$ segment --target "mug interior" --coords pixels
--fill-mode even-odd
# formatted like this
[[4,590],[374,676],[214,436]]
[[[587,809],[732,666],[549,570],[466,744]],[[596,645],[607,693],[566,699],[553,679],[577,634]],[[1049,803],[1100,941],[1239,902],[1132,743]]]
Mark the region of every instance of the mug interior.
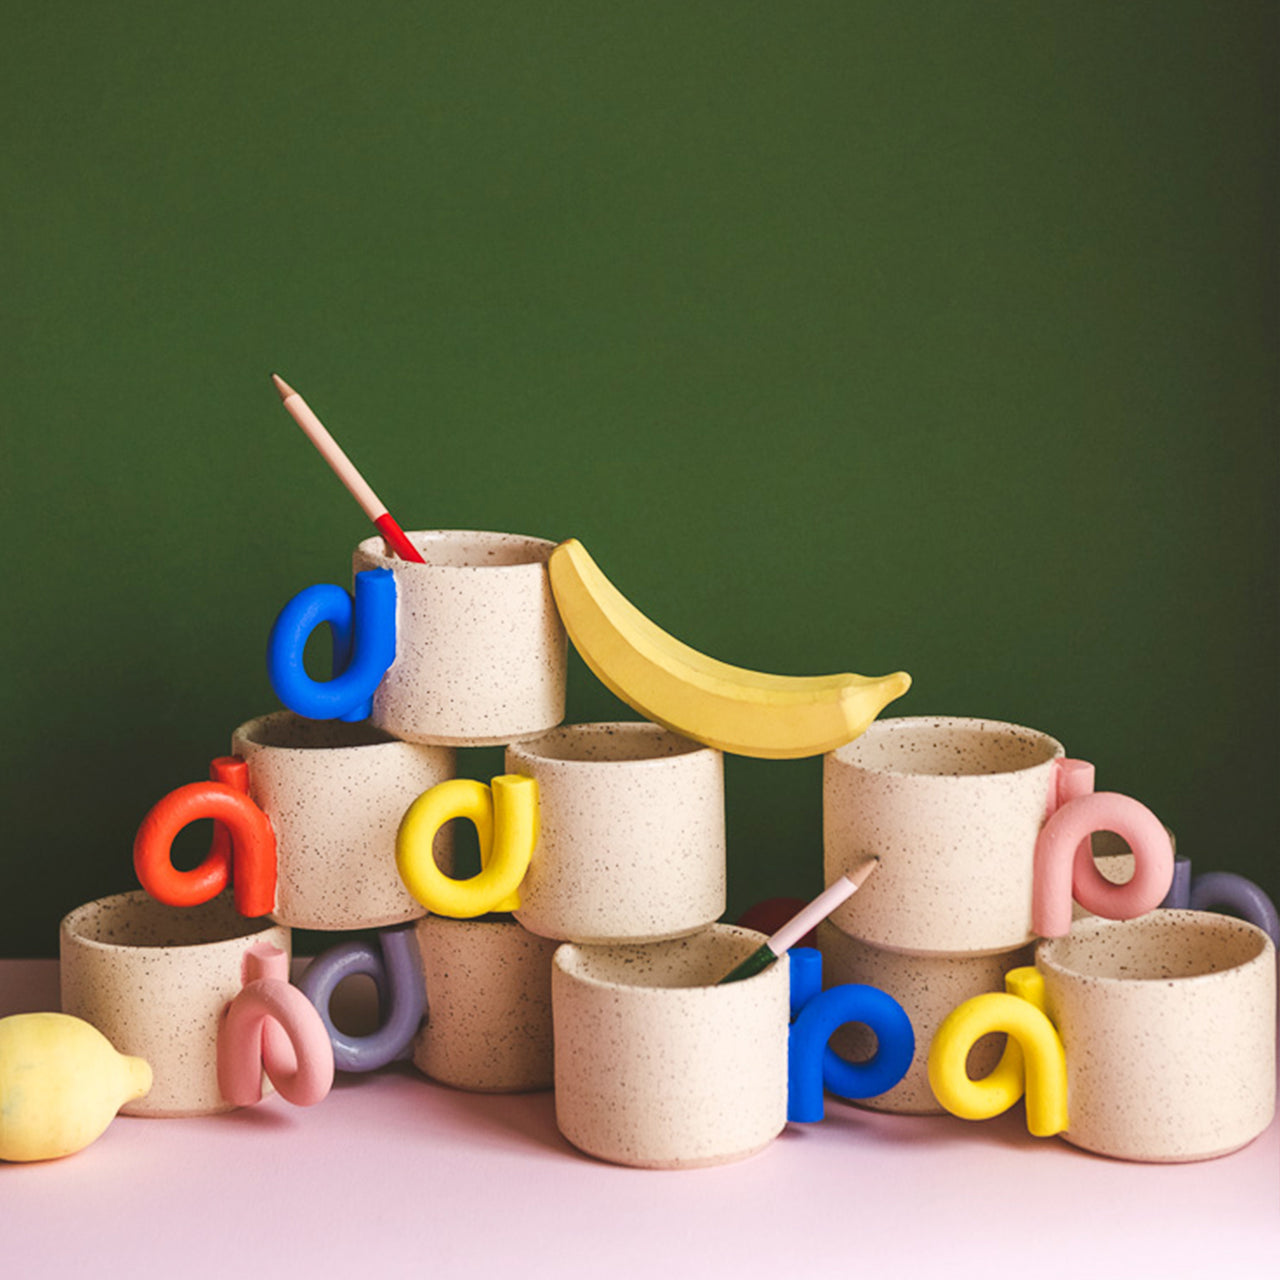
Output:
[[1042,941],[1037,951],[1037,964],[1069,978],[1122,982],[1151,982],[1196,978],[1242,967],[1258,960],[1271,948],[1265,932],[1244,921],[1208,912],[1177,910],[1157,910],[1135,920],[1115,921],[1096,919],[1077,922],[1067,937]]
[[647,721],[623,722],[564,725],[531,739],[511,746],[512,754],[567,763],[630,763],[671,758],[710,749]]
[[[428,566],[451,568],[480,568],[521,566],[546,563],[556,544],[545,539],[496,532],[447,530],[409,531],[406,535],[420,553]],[[375,559],[387,559],[382,538],[375,537],[363,540],[357,548],[360,553]],[[412,569],[413,565],[397,558],[394,564]]]
[[[670,989],[715,987],[730,970],[765,943],[764,935],[737,926],[713,925],[695,934],[674,940],[636,945],[588,946],[566,942],[555,951],[554,964],[565,974],[587,984],[604,987]],[[737,990],[749,985],[745,982],[726,985],[725,991]]]
[[963,718],[928,718],[906,717],[877,720],[863,735],[832,753],[838,762],[870,772],[893,774],[963,777],[1011,773],[1040,766],[1066,754],[1058,741],[1039,731],[1007,723]]
[[245,723],[238,728],[235,736],[259,747],[290,750],[327,750],[382,745],[399,741],[392,735],[374,727],[367,721],[349,723],[338,720],[310,720],[287,711],[270,714]]
[[177,908],[156,901],[142,891],[133,891],[87,903],[71,912],[64,921],[66,931],[76,942],[115,948],[168,948],[207,945],[255,935],[278,927],[268,918],[248,919],[238,914],[229,895],[223,895],[197,907]]

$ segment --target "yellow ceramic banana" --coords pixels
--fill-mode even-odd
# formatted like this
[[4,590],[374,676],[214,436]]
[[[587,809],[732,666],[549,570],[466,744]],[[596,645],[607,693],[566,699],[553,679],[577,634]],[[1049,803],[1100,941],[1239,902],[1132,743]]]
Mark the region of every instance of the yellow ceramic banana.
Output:
[[766,758],[795,758],[828,752],[859,736],[889,702],[907,692],[911,679],[904,671],[876,679],[850,674],[815,677],[788,677],[746,670],[728,665],[690,648],[656,626],[618,592],[575,538],[556,546],[549,560],[550,581],[565,628],[584,661],[602,683],[642,715],[700,743],[731,753]]
[[122,1105],[149,1092],[153,1071],[144,1059],[120,1054],[98,1030],[85,1021],[62,1013],[15,1014],[0,1020],[0,1160],[32,1161],[56,1158],[78,1152],[101,1135]]

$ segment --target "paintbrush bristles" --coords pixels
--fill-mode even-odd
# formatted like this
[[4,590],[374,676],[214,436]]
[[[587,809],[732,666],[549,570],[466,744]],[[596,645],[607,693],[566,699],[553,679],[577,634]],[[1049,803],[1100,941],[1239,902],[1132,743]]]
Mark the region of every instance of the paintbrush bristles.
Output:
[[876,868],[880,861],[879,857],[874,855],[869,858],[847,877],[853,885],[855,890],[859,888]]

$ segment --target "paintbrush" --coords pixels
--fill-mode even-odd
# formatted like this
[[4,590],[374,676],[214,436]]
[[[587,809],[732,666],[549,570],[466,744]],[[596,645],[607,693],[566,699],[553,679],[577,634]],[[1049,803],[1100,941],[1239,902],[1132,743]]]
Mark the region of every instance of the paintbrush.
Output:
[[274,372],[271,376],[285,407],[380,532],[393,551],[405,560],[423,563],[424,559],[393,517],[302,397]]
[[748,978],[764,970],[839,906],[859,888],[879,863],[879,858],[873,856],[849,874],[841,876],[776,932],[761,946],[721,979],[718,985]]

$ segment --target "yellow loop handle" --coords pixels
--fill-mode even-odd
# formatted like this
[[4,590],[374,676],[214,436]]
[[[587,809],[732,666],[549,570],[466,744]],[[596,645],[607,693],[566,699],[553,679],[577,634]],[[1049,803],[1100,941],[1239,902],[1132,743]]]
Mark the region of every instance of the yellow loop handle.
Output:
[[[930,1085],[938,1101],[946,1110],[964,1119],[987,1119],[1003,1112],[1015,1104],[1025,1091],[1027,1127],[1034,1136],[1050,1136],[1067,1129],[1067,1085],[1065,1056],[1060,1036],[1043,1009],[1043,979],[1036,969],[1030,966],[1013,970],[1006,976],[1007,993],[985,993],[962,1003],[943,1021],[932,1042],[927,1063]],[[965,1066],[970,1049],[984,1035],[1000,1030],[1010,1037],[1000,1061],[988,1076],[976,1081],[969,1077]]]
[[[400,877],[411,895],[432,913],[467,920],[491,912],[513,911],[521,906],[517,888],[525,876],[538,834],[538,787],[535,779],[521,775],[503,775],[493,778],[491,786],[469,779],[450,779],[419,795],[404,815],[397,835],[396,859]],[[480,847],[482,871],[466,880],[457,880],[443,873],[436,864],[431,848],[436,834],[445,823],[456,818],[469,819],[475,826]]]

